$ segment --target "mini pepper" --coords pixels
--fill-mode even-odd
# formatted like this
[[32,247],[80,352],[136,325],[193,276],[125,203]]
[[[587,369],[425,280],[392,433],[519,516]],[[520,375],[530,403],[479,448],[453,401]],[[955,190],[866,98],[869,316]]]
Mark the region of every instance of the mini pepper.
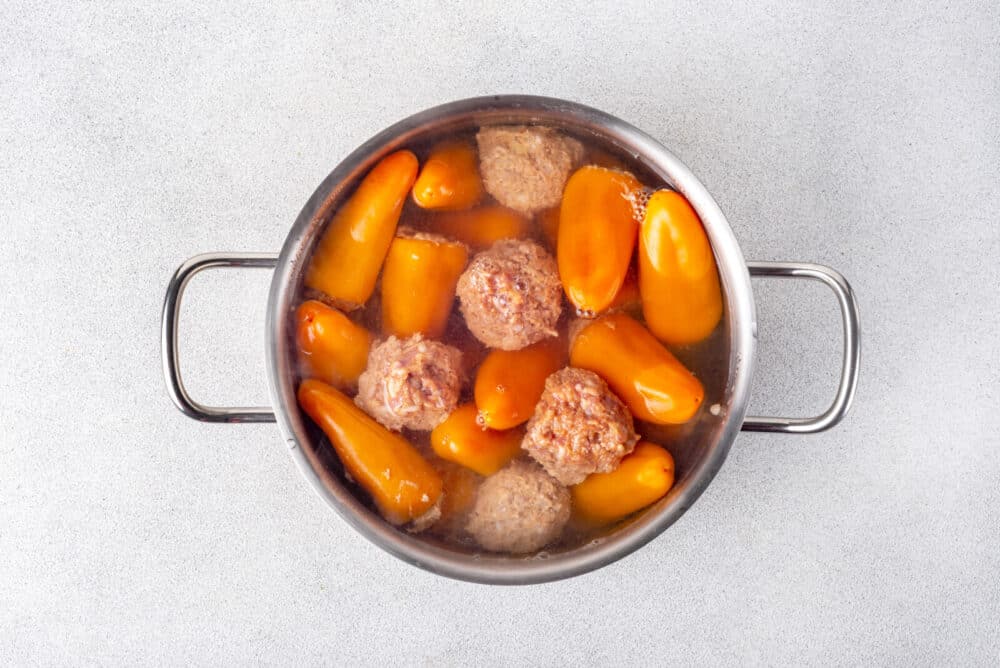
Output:
[[406,149],[387,155],[366,175],[356,190],[338,210],[316,247],[305,277],[305,286],[319,291],[330,297],[337,305],[349,311],[362,306],[372,294],[379,271],[394,236],[403,205],[416,177],[418,162],[414,154]]
[[432,149],[420,172],[412,189],[414,201],[423,208],[437,210],[449,210],[466,209],[476,204],[482,198],[483,188],[478,168],[478,155],[475,147],[471,142],[459,140],[443,142]]
[[343,389],[356,388],[358,378],[365,369],[371,341],[370,333],[337,310],[316,300],[309,300],[302,303],[296,311],[296,331],[297,359],[300,371],[304,377],[316,378]]
[[640,323],[624,313],[610,313],[588,324],[577,334],[571,346],[570,361],[572,366],[590,370],[601,376],[637,419],[660,424],[682,424],[693,417],[704,400],[704,388],[698,379]]
[[462,465],[484,476],[493,474],[502,468],[519,453],[523,433],[520,429],[500,431],[484,427],[479,422],[475,404],[465,404],[455,409],[448,418],[436,427],[431,434],[431,444],[436,454],[443,459]]
[[639,287],[644,318],[650,331],[663,342],[674,345],[691,344],[703,340],[714,330],[721,318],[723,308],[718,271],[709,240],[702,224],[693,208],[683,196],[672,190],[659,190],[649,198],[639,236]]
[[560,277],[567,297],[578,311],[596,315],[608,308],[614,300],[625,279],[635,247],[638,224],[635,212],[635,200],[643,187],[631,174],[590,165],[578,169],[566,184],[561,205],[557,235],[557,259]]
[[623,458],[616,470],[606,473],[595,473],[571,488],[574,513],[587,523],[602,524],[613,522],[649,505],[663,497],[673,485],[675,474],[674,460],[669,452],[662,447],[646,441],[639,441],[632,453]]
[[402,525],[421,518],[437,504],[442,492],[442,478],[408,441],[398,434],[388,430],[364,412],[348,397],[333,387],[317,380],[306,380],[298,387],[298,404],[319,426],[329,438],[347,473],[368,493],[384,518],[394,525]]
[[403,338],[419,333],[431,338],[438,338],[444,332],[454,299],[457,282],[467,263],[468,253],[464,245],[443,239],[397,236],[390,246],[384,265],[381,286],[382,327],[386,333]]

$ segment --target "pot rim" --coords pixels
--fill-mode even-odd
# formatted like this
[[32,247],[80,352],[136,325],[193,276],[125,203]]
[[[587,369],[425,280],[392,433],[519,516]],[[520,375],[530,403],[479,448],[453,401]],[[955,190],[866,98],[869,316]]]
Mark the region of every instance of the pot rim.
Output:
[[[341,161],[312,194],[290,230],[279,255],[269,291],[266,327],[267,372],[271,401],[279,428],[295,462],[312,487],[346,522],[374,544],[406,562],[436,574],[467,581],[495,584],[533,584],[576,576],[605,566],[644,546],[675,522],[699,497],[721,467],[745,417],[755,362],[756,340],[756,316],[748,267],[727,219],[704,185],[673,153],[646,133],[603,111],[561,99],[522,95],[500,95],[465,99],[436,106],[411,115],[376,134]],[[305,243],[313,227],[338,203],[344,189],[385,154],[404,144],[428,124],[486,113],[501,118],[511,115],[525,116],[517,122],[546,121],[597,130],[630,152],[684,195],[701,217],[716,257],[725,296],[730,332],[729,372],[723,405],[724,419],[711,450],[685,477],[686,484],[672,496],[671,502],[654,516],[637,520],[607,537],[566,553],[521,558],[462,554],[433,545],[391,526],[357,499],[299,443],[299,436],[305,434],[303,421],[296,407],[294,380],[283,361],[289,359],[288,319],[295,291],[290,281],[308,255]]]

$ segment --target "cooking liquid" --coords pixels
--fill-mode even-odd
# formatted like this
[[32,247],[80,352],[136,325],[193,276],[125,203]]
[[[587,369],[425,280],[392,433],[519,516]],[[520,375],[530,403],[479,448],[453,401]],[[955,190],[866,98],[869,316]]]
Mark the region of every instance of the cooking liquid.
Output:
[[[724,315],[721,323],[708,338],[694,345],[668,347],[671,351],[705,386],[705,399],[699,412],[687,424],[676,426],[656,425],[637,420],[634,427],[641,438],[665,447],[675,457],[675,489],[700,457],[701,436],[713,424],[725,418],[718,409],[726,403],[723,399],[728,367],[727,326],[728,318]],[[585,148],[584,163],[631,172],[645,186],[653,190],[671,187],[633,157],[599,138],[559,130],[579,140]],[[471,402],[475,370],[490,350],[467,330],[456,299],[441,341],[462,351],[467,376],[459,403]],[[614,524],[596,528],[583,526],[571,519],[560,538],[540,552],[526,558],[550,557],[555,554],[597,542],[647,509]],[[337,474],[374,513],[379,513],[369,501],[365,491],[345,478],[342,467],[326,436],[304,415],[321,462]],[[444,527],[433,527],[419,536],[444,547],[474,554],[481,550],[462,528],[462,522],[453,522]],[[380,285],[364,307],[348,314],[351,319],[367,328],[376,339],[387,337],[380,324]],[[398,224],[420,231],[433,231],[428,223],[436,213],[422,209],[408,197]],[[443,139],[466,138],[474,143],[476,129],[429,136],[422,141],[405,147],[414,152],[423,164],[431,147]],[[433,464],[442,464],[431,448],[429,432],[404,430],[404,434]],[[546,237],[540,224],[540,216],[535,214],[524,237],[536,241],[555,257],[556,250]],[[561,339],[568,342],[567,327],[578,315],[564,297],[564,310],[558,326]],[[485,193],[478,206],[497,204],[492,197]],[[629,314],[642,321],[641,309],[631,309]],[[305,300],[301,285],[297,304]],[[477,252],[470,248],[470,258]],[[458,466],[445,462],[443,466]]]

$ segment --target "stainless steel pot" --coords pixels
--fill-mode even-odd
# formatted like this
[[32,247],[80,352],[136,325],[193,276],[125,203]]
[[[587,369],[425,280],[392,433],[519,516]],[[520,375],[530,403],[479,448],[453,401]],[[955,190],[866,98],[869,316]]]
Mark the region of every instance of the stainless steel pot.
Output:
[[[281,253],[215,253],[196,256],[183,263],[170,281],[165,298],[162,325],[162,355],[168,391],[176,406],[189,417],[208,422],[277,422],[294,461],[319,495],[362,535],[404,561],[439,574],[470,581],[501,584],[529,584],[569,577],[602,567],[634,551],[663,532],[688,509],[718,472],[739,430],[807,434],[829,429],[844,417],[855,393],[860,352],[857,306],[849,284],[839,273],[825,266],[801,263],[746,262],[724,214],[699,180],[666,148],[636,128],[601,111],[558,99],[523,96],[494,96],[457,101],[420,112],[375,135],[340,163],[315,191],[292,226]],[[717,258],[725,300],[722,334],[728,343],[728,354],[722,362],[726,377],[719,410],[706,412],[687,436],[697,447],[687,449],[678,464],[679,479],[669,494],[632,521],[583,546],[524,558],[469,553],[394,529],[354,496],[345,485],[329,448],[320,448],[297,405],[290,323],[296,297],[310,253],[330,217],[356,180],[387,154],[433,133],[496,123],[542,123],[557,126],[616,145],[685,195],[701,217]],[[186,283],[198,272],[214,267],[256,267],[273,269],[265,333],[268,376],[272,408],[207,407],[190,398],[180,378],[177,342],[178,313]],[[751,276],[804,278],[821,281],[836,293],[843,319],[844,352],[841,379],[833,402],[825,413],[811,418],[745,417],[755,362],[757,331]]]

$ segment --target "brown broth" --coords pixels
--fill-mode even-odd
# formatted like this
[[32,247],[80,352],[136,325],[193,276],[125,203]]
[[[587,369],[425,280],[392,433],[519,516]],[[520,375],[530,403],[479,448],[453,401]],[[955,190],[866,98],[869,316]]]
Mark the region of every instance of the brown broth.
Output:
[[[699,456],[697,450],[701,445],[692,436],[700,422],[718,419],[709,413],[713,404],[723,404],[727,374],[728,348],[726,342],[726,316],[709,338],[694,345],[668,347],[701,381],[705,389],[705,399],[699,413],[686,424],[677,426],[656,425],[636,420],[635,427],[642,438],[661,445],[672,453],[676,465],[675,485],[687,474]],[[670,187],[633,157],[615,147],[594,137],[571,133],[559,128],[560,132],[578,139],[585,147],[584,163],[629,171],[650,190]],[[472,401],[472,385],[476,368],[489,351],[466,328],[456,300],[441,341],[462,351],[467,375],[459,404]],[[599,539],[643,512],[639,512],[612,525],[598,528],[586,528],[570,522],[559,539],[536,556],[573,549]],[[363,489],[345,479],[342,467],[326,436],[305,418],[322,463],[337,474],[376,514]],[[474,554],[481,550],[460,527],[450,526],[444,531],[433,527],[420,535],[423,539],[444,547]],[[351,319],[365,327],[377,338],[385,338],[380,321],[380,283],[364,307],[348,314]],[[407,198],[398,226],[408,226],[419,231],[427,229],[426,221],[435,214],[420,208],[411,198]],[[406,147],[416,154],[422,166],[431,146],[444,139],[466,138],[474,142],[476,129],[432,136]],[[431,450],[429,432],[404,431],[404,436],[434,464],[442,466],[442,461]],[[555,257],[555,249],[547,240],[536,215],[531,221],[526,237],[535,240]],[[559,323],[560,336],[565,340],[568,326],[576,314],[564,298],[564,311]],[[493,198],[486,194],[478,206],[497,204]],[[300,285],[298,303],[304,300]],[[641,321],[641,313],[631,313]]]

